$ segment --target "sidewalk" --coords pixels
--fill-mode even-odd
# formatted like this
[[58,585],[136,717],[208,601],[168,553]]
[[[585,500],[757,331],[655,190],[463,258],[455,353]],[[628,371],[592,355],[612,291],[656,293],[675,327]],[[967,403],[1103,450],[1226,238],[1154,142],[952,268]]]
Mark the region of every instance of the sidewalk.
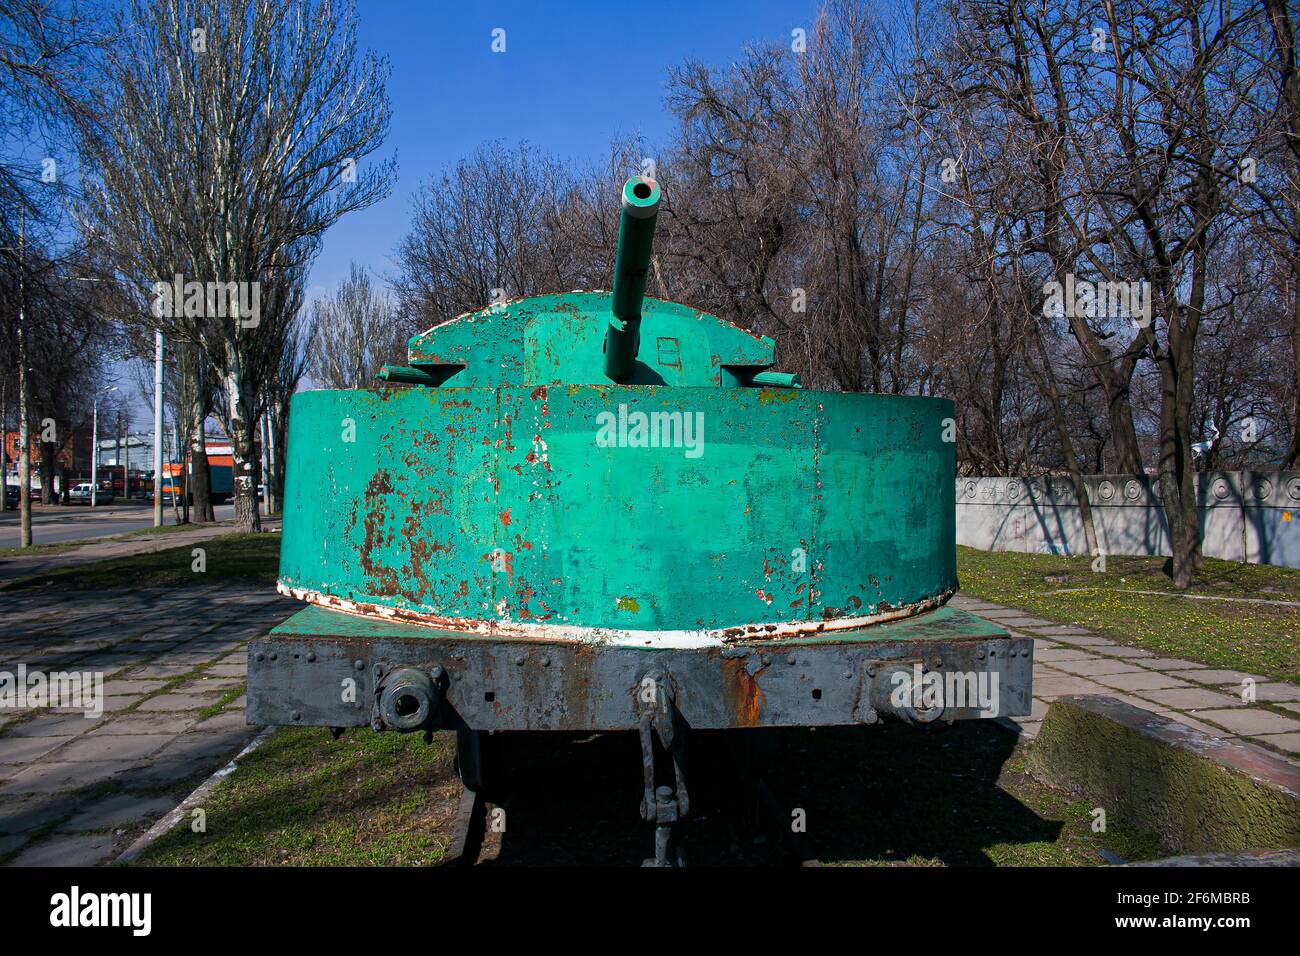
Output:
[[[1033,707],[1029,717],[1012,718],[1030,740],[1035,736],[1050,702],[1065,694],[1105,694],[1221,738],[1241,738],[1294,758],[1300,751],[1300,685],[1284,682],[1270,682],[1267,677],[1177,659],[1160,657],[1147,650],[1117,643],[1082,627],[1057,624],[1022,611],[957,594],[949,604],[978,615],[1014,633],[1034,638]],[[1243,688],[1247,680],[1254,681],[1255,703],[1243,702]]]
[[151,590],[1,596],[0,670],[14,671],[19,662],[32,671],[90,671],[104,674],[104,713],[96,718],[74,711],[0,709],[0,858],[15,866],[92,865],[109,862],[156,819],[174,808],[204,779],[238,752],[259,729],[246,724],[244,705],[247,642],[288,616],[298,604],[267,589],[234,588],[227,585],[167,592]]
[[[38,576],[62,568],[108,559],[155,552],[186,546],[234,532],[229,524],[195,526],[194,530],[168,532],[119,540],[92,541],[65,551],[27,556],[0,558],[0,583]],[[280,519],[265,519],[261,522],[263,531],[279,530]]]

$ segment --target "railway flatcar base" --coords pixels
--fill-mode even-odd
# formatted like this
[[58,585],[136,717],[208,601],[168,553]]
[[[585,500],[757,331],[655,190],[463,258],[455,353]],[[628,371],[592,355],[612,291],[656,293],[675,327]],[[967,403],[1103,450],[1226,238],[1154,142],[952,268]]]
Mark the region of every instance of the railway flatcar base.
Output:
[[[858,629],[685,648],[589,643],[464,633],[307,607],[249,646],[248,719],[259,724],[417,730],[470,728],[477,731],[640,731],[648,702],[670,697],[679,722],[693,730],[874,724],[885,713],[916,723],[1029,714],[1033,640],[1011,635],[975,616],[947,607],[902,620]],[[942,692],[938,706],[900,690],[923,685]],[[668,725],[661,717],[653,724],[660,737]]]
[[[640,742],[643,780],[640,814],[655,830],[655,866],[679,864],[672,828],[691,814],[685,746],[689,731],[875,724],[887,716],[918,724],[1029,713],[1033,643],[964,612],[945,607],[907,619],[851,630],[681,648],[553,640],[465,633],[308,607],[249,646],[248,720],[258,724],[370,728],[403,732],[457,731],[459,774],[469,790],[492,796],[511,770],[502,739],[524,732],[636,732]],[[919,692],[925,687],[939,691],[933,698]]]

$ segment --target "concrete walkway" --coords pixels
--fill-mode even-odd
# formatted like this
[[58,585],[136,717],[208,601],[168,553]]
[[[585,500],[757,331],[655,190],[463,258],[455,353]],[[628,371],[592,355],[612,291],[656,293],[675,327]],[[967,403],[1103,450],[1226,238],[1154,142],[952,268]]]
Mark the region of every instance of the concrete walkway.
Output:
[[104,712],[99,718],[68,711],[0,708],[0,861],[12,865],[94,865],[110,861],[153,821],[176,806],[198,783],[238,752],[258,730],[246,724],[244,710],[245,644],[294,612],[298,605],[266,588],[212,587],[178,590],[0,594],[0,670],[15,673],[21,663],[29,672],[86,671],[104,675]]
[[[1221,738],[1241,738],[1291,757],[1300,753],[1300,686],[1236,670],[1215,668],[1191,661],[1161,657],[1145,649],[1121,644],[1081,627],[1062,625],[1020,611],[958,594],[950,605],[969,611],[1015,633],[1034,638],[1033,712],[1027,717],[1013,719],[1030,739],[1036,734],[1050,702],[1065,694],[1106,694]],[[1254,702],[1243,701],[1243,689],[1254,681]]]
[[[65,551],[0,558],[0,583],[38,576],[59,569],[109,559],[182,547],[232,533],[232,527],[226,524],[195,526],[194,530],[168,532],[118,540],[92,541]],[[280,526],[279,518],[262,520],[262,531],[277,531]]]

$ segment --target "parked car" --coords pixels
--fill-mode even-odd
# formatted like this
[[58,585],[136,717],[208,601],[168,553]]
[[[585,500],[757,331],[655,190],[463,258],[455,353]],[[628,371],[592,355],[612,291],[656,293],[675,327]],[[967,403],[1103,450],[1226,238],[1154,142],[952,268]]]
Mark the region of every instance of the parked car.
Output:
[[[76,485],[69,491],[69,498],[72,503],[90,503],[92,499],[92,484],[87,482]],[[94,496],[94,500],[98,504],[112,503],[115,499],[112,491],[101,487]]]
[[[8,506],[15,509],[19,507],[20,501],[20,485],[14,484],[7,484],[5,487],[5,493]],[[30,500],[34,503],[41,502],[41,497],[40,489],[32,488],[30,494]]]

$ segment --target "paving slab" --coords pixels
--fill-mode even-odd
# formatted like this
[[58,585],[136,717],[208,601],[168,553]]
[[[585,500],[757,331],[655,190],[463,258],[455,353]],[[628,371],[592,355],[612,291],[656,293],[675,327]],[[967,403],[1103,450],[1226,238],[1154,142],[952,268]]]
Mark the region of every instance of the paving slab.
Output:
[[90,761],[123,760],[135,761],[147,756],[175,739],[173,734],[137,734],[133,735],[88,735],[63,748],[58,755],[59,761]]
[[1096,660],[1096,655],[1080,650],[1054,648],[1039,652],[1035,651],[1034,659],[1039,662],[1050,663],[1061,661]]
[[1060,678],[1050,678],[1034,682],[1033,691],[1034,696],[1046,700],[1050,698],[1068,694],[1098,694],[1105,693],[1109,690],[1102,685],[1086,679],[1072,676],[1064,676]]
[[70,789],[88,787],[108,780],[130,769],[133,764],[122,761],[67,762],[48,761],[29,766],[0,785],[0,799],[25,795],[51,794]]
[[89,734],[88,738],[104,735],[147,734],[165,733],[174,735],[184,732],[196,722],[198,715],[172,712],[164,712],[149,714],[134,712],[104,723]]
[[996,612],[981,616],[987,616],[997,620],[1006,627],[1034,629],[1055,627],[1055,623],[1044,619],[1020,614],[1001,614]]
[[82,810],[91,801],[80,795],[60,794],[55,796],[11,797],[0,796],[0,833],[10,834],[23,833],[42,828]]
[[[1210,725],[1179,711],[1164,711],[1162,716],[1181,724],[1192,727],[1212,737],[1222,737],[1227,736],[1228,732],[1221,728]],[[1146,705],[1148,710],[1153,705]]]
[[238,752],[255,733],[255,728],[246,725],[210,733],[189,733],[177,737],[157,754],[155,760],[161,762],[177,759],[186,759],[199,762],[218,757],[228,758]]
[[1237,709],[1205,710],[1198,712],[1197,716],[1222,726],[1240,735],[1249,736],[1300,732],[1300,720],[1285,717],[1259,708],[1244,707]]
[[1191,679],[1203,684],[1226,685],[1239,685],[1246,680],[1254,680],[1257,684],[1267,682],[1269,678],[1235,670],[1223,669],[1208,669],[1199,670],[1193,675],[1189,675]]
[[160,816],[172,810],[177,802],[174,798],[125,793],[118,793],[97,801],[85,810],[65,821],[56,828],[60,832],[74,832],[105,829],[130,825]]
[[1146,672],[1135,674],[1113,674],[1099,675],[1095,678],[1098,682],[1123,691],[1137,691],[1191,686],[1188,682],[1173,676],[1168,673],[1156,672]]
[[34,762],[59,747],[76,738],[68,734],[68,736],[12,737],[0,737],[0,765],[9,765],[11,775],[13,766],[25,766]]
[[1149,673],[1134,665],[1124,661],[1092,657],[1085,659],[1052,662],[1051,667],[1056,670],[1079,676],[1093,677],[1103,675],[1132,674],[1144,674]]
[[1138,661],[1143,667],[1160,670],[1185,670],[1205,668],[1206,665],[1196,662],[1173,658],[1161,657],[1156,657]]
[[246,728],[253,725],[248,724],[245,711],[241,710],[224,711],[206,720],[196,723],[193,728],[194,733],[204,733]]
[[1293,732],[1291,733],[1272,734],[1264,736],[1253,737],[1253,741],[1269,744],[1289,753],[1300,753],[1300,733]]
[[245,677],[247,673],[247,667],[246,663],[233,664],[223,663],[212,666],[205,671],[205,675],[212,675],[218,677]]
[[165,711],[163,712],[195,710],[210,706],[214,701],[215,697],[192,694],[169,693],[151,698],[143,702],[136,711],[140,713]]
[[1169,708],[1183,710],[1200,710],[1241,706],[1246,706],[1238,699],[1217,691],[1200,688],[1191,687],[1159,690],[1137,691],[1138,696],[1155,702]]
[[133,669],[122,675],[128,679],[155,678],[172,679],[190,673],[195,667],[191,664],[151,663]]
[[1096,649],[1118,646],[1114,641],[1093,635],[1073,634],[1055,635],[1052,639],[1062,644],[1077,648]]
[[114,842],[111,833],[82,836],[56,836],[37,842],[18,855],[9,865],[17,867],[90,867],[106,862],[114,855]]
[[31,838],[26,835],[20,834],[14,834],[10,835],[0,834],[0,856],[8,855],[23,846]]
[[247,681],[241,677],[213,678],[202,678],[187,682],[172,689],[172,693],[196,695],[218,695],[237,687],[242,687]]
[[5,734],[5,739],[16,737],[61,736],[75,736],[93,730],[105,717],[87,717],[81,712],[51,714],[39,716],[8,729]]
[[1154,656],[1150,651],[1140,648],[1120,645],[1116,645],[1111,647],[1100,648],[1099,652],[1108,656],[1123,658],[1145,658]]
[[150,693],[162,687],[166,682],[161,679],[146,680],[142,679],[116,679],[104,683],[104,695],[113,696]]
[[[1263,683],[1255,685],[1256,700],[1272,702],[1293,702],[1300,701],[1300,686],[1287,683]],[[1298,709],[1295,707],[1289,707],[1286,709]]]

